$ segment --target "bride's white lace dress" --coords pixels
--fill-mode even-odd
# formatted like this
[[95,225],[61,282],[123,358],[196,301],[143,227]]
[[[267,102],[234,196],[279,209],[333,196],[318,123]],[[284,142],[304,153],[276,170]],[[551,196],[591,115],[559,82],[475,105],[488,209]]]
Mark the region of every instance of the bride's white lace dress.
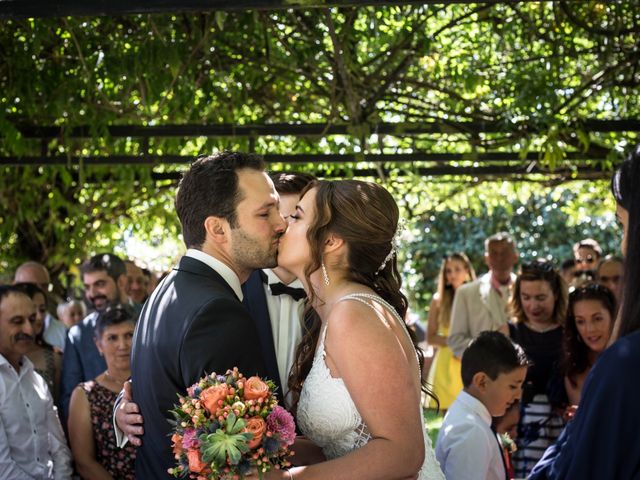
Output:
[[[331,459],[342,456],[366,444],[371,437],[342,379],[332,377],[330,371],[325,362],[325,353],[324,346],[327,329],[327,323],[321,329],[319,341],[311,369],[304,383],[299,401],[296,420],[301,430],[309,439],[322,448],[326,458]],[[425,445],[425,458],[418,477],[421,480],[445,480],[441,470],[423,422],[422,426]],[[340,301],[347,300],[359,301],[374,309],[371,299],[382,305],[393,314],[397,321],[401,321],[395,310],[381,298],[354,294],[341,298]],[[422,419],[422,405],[415,405],[419,412]]]

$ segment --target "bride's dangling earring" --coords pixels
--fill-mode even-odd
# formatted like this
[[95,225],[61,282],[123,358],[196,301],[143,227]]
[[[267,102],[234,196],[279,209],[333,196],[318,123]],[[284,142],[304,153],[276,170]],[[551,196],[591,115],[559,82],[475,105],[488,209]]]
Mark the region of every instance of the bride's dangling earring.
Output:
[[326,267],[323,261],[322,261],[321,265],[323,278],[325,286],[329,286],[330,282]]

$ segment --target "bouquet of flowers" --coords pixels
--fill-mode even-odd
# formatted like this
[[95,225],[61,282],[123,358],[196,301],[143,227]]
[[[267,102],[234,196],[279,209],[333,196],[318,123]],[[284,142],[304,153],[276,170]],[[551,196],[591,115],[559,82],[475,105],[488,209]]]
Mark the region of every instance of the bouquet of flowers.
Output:
[[171,439],[177,466],[168,470],[176,478],[204,480],[220,480],[243,479],[254,468],[260,477],[272,468],[286,468],[291,465],[287,458],[294,454],[289,448],[295,440],[295,424],[291,414],[279,406],[274,394],[275,385],[270,381],[264,381],[258,377],[245,378],[235,367],[224,375],[209,374],[188,388],[188,396],[178,395],[179,403],[171,412],[175,418],[173,435]]

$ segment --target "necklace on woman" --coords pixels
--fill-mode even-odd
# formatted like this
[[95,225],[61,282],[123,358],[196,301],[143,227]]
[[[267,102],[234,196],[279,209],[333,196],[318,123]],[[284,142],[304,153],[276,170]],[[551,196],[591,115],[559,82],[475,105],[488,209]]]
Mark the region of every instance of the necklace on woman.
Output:
[[104,373],[104,378],[113,384],[118,385],[120,389],[126,381],[128,377],[121,381],[117,379],[112,375],[110,374],[108,368]]

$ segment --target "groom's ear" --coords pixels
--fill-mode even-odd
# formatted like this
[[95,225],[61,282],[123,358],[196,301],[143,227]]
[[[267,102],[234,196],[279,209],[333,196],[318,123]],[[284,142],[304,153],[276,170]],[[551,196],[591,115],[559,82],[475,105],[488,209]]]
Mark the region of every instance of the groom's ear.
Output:
[[216,243],[225,243],[227,240],[228,223],[225,219],[218,217],[210,216],[205,219],[204,223],[204,227],[206,232],[206,236],[212,239]]

